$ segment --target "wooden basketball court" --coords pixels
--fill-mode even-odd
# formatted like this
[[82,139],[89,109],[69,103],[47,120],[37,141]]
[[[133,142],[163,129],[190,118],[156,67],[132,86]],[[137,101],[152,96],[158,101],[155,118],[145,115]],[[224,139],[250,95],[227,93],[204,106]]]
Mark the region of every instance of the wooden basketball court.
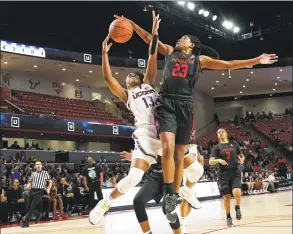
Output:
[[[288,234],[292,234],[292,191],[273,194],[254,195],[243,198],[241,207],[243,216],[242,221],[237,221],[235,217],[234,206],[234,200],[232,200],[231,213],[235,227],[227,228],[226,225],[225,214],[223,210],[223,200],[218,200],[208,201],[202,202],[202,209],[198,210],[193,210],[187,220],[188,228],[190,234],[206,234],[210,233],[221,234],[245,234],[249,233],[254,234],[273,234],[277,233]],[[34,225],[29,228],[23,229],[19,227],[5,228],[1,230],[1,234],[26,234],[30,233],[37,234],[93,234],[91,233],[100,234],[104,233],[109,234],[127,233],[130,234],[138,234],[142,233],[139,226],[133,211],[116,212],[110,213],[104,218],[104,225],[94,226],[90,225],[87,218],[56,222],[52,222]],[[153,233],[156,234],[171,234],[172,232],[160,208],[151,208],[147,210]]]

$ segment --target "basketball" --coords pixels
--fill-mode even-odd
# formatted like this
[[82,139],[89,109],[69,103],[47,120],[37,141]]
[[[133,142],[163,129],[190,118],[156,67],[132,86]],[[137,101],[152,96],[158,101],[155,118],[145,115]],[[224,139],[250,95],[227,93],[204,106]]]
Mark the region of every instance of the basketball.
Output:
[[111,24],[109,28],[109,32],[112,39],[113,40],[118,43],[124,43],[128,41],[129,41],[133,34],[133,28],[132,26],[127,20],[123,19],[115,19]]

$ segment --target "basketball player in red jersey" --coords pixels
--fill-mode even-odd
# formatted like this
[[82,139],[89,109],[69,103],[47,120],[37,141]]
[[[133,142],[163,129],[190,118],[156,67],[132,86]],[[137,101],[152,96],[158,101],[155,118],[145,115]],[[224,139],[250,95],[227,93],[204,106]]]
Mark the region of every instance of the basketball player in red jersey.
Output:
[[235,207],[236,215],[237,220],[240,220],[242,216],[240,209],[241,195],[241,190],[242,186],[241,181],[241,172],[239,168],[239,164],[243,164],[245,159],[243,154],[238,143],[229,141],[227,131],[224,129],[218,129],[217,134],[218,139],[219,143],[213,147],[209,162],[210,165],[214,165],[219,164],[219,181],[221,192],[224,197],[224,205],[227,217],[227,226],[232,228],[233,224],[232,219],[230,213],[230,204],[231,194],[233,194],[236,203]]
[[[163,77],[163,83],[157,99],[161,104],[156,107],[157,117],[160,127],[160,137],[163,151],[162,158],[162,165],[164,180],[166,205],[165,207],[167,220],[172,223],[176,222],[177,215],[175,211],[176,207],[176,202],[182,180],[184,156],[192,128],[193,119],[193,102],[192,97],[194,88],[197,80],[202,69],[225,70],[230,70],[242,68],[258,64],[271,64],[276,62],[278,57],[274,54],[264,54],[258,57],[252,59],[227,61],[219,60],[219,54],[213,49],[203,45],[197,37],[192,35],[185,35],[177,41],[175,48],[159,41],[158,46],[159,53],[166,56]],[[152,35],[137,25],[133,21],[129,20],[134,30],[147,44],[151,44]],[[211,57],[203,55],[204,54],[210,55]],[[118,15],[114,17],[120,18]]]

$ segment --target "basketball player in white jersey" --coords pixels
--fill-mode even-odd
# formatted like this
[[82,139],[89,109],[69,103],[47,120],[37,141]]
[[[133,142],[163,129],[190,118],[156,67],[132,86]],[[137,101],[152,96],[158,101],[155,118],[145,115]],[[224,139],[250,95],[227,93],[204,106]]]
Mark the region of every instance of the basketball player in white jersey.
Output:
[[160,21],[159,16],[153,15],[153,29],[152,31],[153,39],[150,47],[148,63],[145,75],[138,73],[130,73],[126,78],[126,89],[122,87],[112,75],[109,63],[108,52],[112,44],[111,42],[108,46],[109,34],[103,43],[102,62],[103,75],[108,86],[114,95],[127,105],[127,107],[134,113],[136,124],[135,122],[136,129],[133,134],[133,138],[135,142],[135,148],[133,151],[133,157],[129,174],[118,183],[116,188],[111,192],[110,196],[100,201],[94,209],[90,212],[89,219],[90,223],[94,225],[99,223],[105,212],[107,212],[113,202],[118,198],[126,193],[140,182],[144,174],[149,168],[151,165],[156,163],[157,152],[162,147],[159,139],[155,122],[155,105],[158,94],[154,87],[157,70],[157,56],[158,30]]
[[[200,147],[196,145],[189,145],[184,159],[184,172],[185,182],[183,187],[181,188],[180,193],[183,199],[180,207],[181,221],[181,226],[178,216],[175,223],[169,223],[172,229],[174,234],[188,234],[185,218],[189,215],[192,206],[197,209],[202,208],[194,193],[190,191],[201,177],[204,171],[203,167],[204,163],[204,159],[201,153]],[[144,234],[152,234],[146,211],[145,206],[149,201],[154,200],[158,203],[160,202],[163,196],[163,177],[160,157],[161,158],[162,151],[160,148],[158,155],[157,163],[151,166],[151,171],[148,175],[146,180],[136,195],[134,199],[133,204],[137,219],[139,223]],[[132,157],[132,153],[125,152],[121,152],[121,156],[126,160],[130,161]],[[162,206],[164,214],[164,206]]]

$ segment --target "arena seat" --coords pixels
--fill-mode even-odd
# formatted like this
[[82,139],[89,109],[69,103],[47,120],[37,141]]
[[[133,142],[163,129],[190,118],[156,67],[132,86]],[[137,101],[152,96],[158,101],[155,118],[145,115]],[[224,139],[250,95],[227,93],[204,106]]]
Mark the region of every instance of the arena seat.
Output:
[[[285,119],[287,120],[280,120],[260,121],[253,124],[255,128],[266,136],[275,141],[277,136],[280,140],[281,141],[287,143],[292,143],[292,120]],[[277,132],[278,133],[273,134],[273,130]]]
[[88,101],[47,95],[21,91],[14,90],[17,99],[11,99],[10,101],[15,105],[32,115],[41,115],[45,116],[53,114],[51,112],[57,113],[59,118],[63,119],[74,120],[94,121],[107,124],[123,124],[122,120],[121,120],[109,113],[101,109],[99,109],[92,103]]

